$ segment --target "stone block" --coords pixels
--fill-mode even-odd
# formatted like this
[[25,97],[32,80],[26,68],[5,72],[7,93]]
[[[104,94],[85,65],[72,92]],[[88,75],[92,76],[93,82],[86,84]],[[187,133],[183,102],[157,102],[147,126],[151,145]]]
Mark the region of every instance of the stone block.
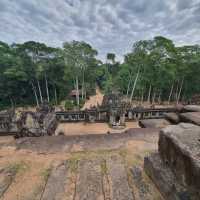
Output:
[[186,111],[191,112],[200,112],[200,106],[198,105],[186,105],[186,107],[185,105],[183,109]]
[[163,196],[165,200],[190,200],[194,199],[196,200],[199,198],[190,192],[187,188],[178,183],[177,179],[172,171],[167,165],[163,163],[158,153],[154,153],[144,159],[144,169],[146,173],[151,179],[157,187]]
[[188,187],[190,191],[197,194],[200,200],[200,127],[192,124],[182,123],[178,125],[172,125],[165,128],[160,131],[159,142],[159,152],[162,159],[164,163],[168,165],[175,175],[178,181],[183,185]]
[[192,123],[198,125],[200,125],[200,112],[187,112],[189,113],[184,113],[180,114],[180,118],[182,122],[187,122]]
[[147,119],[143,120],[140,120],[139,123],[140,127],[145,128],[163,128],[171,124],[170,123],[170,122],[164,119]]
[[164,116],[166,119],[175,124],[178,124],[180,121],[179,115],[176,113],[165,113]]

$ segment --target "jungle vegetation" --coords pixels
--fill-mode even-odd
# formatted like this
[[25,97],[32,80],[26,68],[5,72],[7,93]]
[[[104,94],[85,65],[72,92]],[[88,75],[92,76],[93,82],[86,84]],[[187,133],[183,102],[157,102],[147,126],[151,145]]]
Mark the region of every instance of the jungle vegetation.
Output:
[[89,95],[94,94],[96,85],[100,87],[104,93],[108,93],[112,91],[118,91],[125,95],[131,100],[147,101],[151,102],[160,101],[174,101],[176,102],[189,100],[194,94],[200,94],[200,45],[182,46],[177,47],[172,41],[161,36],[157,36],[151,40],[142,40],[134,43],[130,52],[124,56],[123,63],[116,62],[116,55],[108,52],[105,63],[97,58],[98,52],[91,45],[81,41],[77,41],[65,42],[62,48],[56,48],[50,47],[45,44],[33,41],[29,41],[22,44],[15,44],[9,45],[0,41],[0,109],[8,106],[31,105],[38,105],[45,100],[53,104],[59,104],[60,101],[66,100],[71,90],[76,90],[76,104],[78,105]]

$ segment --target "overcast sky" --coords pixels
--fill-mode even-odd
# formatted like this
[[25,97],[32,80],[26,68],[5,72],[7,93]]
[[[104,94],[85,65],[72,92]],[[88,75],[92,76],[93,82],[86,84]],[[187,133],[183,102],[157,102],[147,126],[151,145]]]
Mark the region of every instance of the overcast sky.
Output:
[[104,58],[107,52],[111,52],[116,53],[119,59],[131,49],[132,44],[136,41],[143,39],[150,39],[157,35],[161,35],[170,38],[178,45],[200,43],[200,0],[0,0],[0,40],[9,43],[21,43],[29,40],[33,40],[46,43],[51,46],[62,46],[63,41],[68,41],[75,40],[84,41],[89,43],[98,50],[100,58]]

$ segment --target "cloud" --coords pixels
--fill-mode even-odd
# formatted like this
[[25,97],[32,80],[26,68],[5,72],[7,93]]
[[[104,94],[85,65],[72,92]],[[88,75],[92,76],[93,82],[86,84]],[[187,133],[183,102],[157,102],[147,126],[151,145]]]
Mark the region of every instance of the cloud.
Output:
[[29,40],[35,40],[40,42],[44,42],[48,45],[53,46],[62,46],[62,42],[73,40],[83,40],[89,43],[98,50],[100,58],[104,58],[107,52],[115,52],[120,60],[130,50],[134,42],[143,39],[150,39],[157,35],[162,35],[171,39],[178,45],[193,44],[200,43],[200,0],[170,0],[166,1],[160,0],[155,0],[151,1],[147,0],[100,0],[59,0],[55,1],[49,0],[0,0],[0,40],[10,43],[20,43]]

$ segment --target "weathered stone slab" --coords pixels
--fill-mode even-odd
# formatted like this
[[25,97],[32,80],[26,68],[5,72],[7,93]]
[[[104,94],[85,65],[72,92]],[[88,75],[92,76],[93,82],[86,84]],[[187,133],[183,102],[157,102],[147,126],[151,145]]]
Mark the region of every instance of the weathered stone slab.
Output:
[[140,120],[139,123],[140,127],[145,128],[163,128],[171,124],[170,123],[170,122],[165,119],[147,119],[143,120]]
[[47,181],[44,192],[42,196],[41,200],[61,200],[63,197],[65,193],[65,186],[67,179],[67,175],[68,171],[67,169],[67,165],[66,163],[62,163],[57,166],[53,168]]
[[143,174],[143,168],[142,168],[138,166],[133,166],[133,168],[131,170],[132,175],[133,179],[134,189],[134,193],[135,197],[137,197],[136,199],[146,200],[153,199],[162,199],[161,197],[159,198],[159,194],[155,194],[155,191],[152,191],[152,187],[150,187],[149,183],[144,179]]
[[81,160],[78,165],[78,171],[76,187],[76,191],[75,200],[104,200],[103,191],[102,180],[101,165],[100,161],[96,160]]
[[111,156],[107,161],[107,172],[109,177],[110,183],[110,191],[111,189],[110,195],[110,199],[115,200],[134,200],[131,189],[129,187],[127,173],[124,166],[123,161],[120,156]]
[[183,185],[188,186],[189,190],[195,193],[196,192],[200,200],[200,189],[199,191],[200,185],[200,127],[192,124],[180,123],[182,124],[169,126],[165,129],[161,130],[159,140],[159,152],[161,157],[164,162],[168,164],[168,165],[174,173],[178,181]]
[[11,170],[7,169],[0,169],[0,198],[2,197],[11,184],[14,178],[15,174],[15,172]]
[[[144,129],[138,128],[133,128],[121,133],[99,134],[82,135],[72,136],[53,136],[37,137],[21,138],[16,141],[16,145],[17,149],[27,149],[39,152],[47,153],[66,152],[84,151],[95,150],[103,150],[118,149],[124,146],[125,142],[128,141],[138,139],[142,140],[152,138],[148,136],[158,137],[159,129],[153,128]],[[74,146],[79,146],[79,148],[74,148]]]
[[172,172],[168,166],[163,163],[158,153],[153,153],[155,154],[151,154],[149,157],[145,157],[144,162],[144,169],[147,174],[152,180],[155,184],[165,199],[170,200],[187,200],[194,199],[190,197],[192,196],[186,188],[180,185],[177,181],[175,176]]
[[200,112],[187,112],[189,113],[184,113],[180,114],[181,121],[191,123],[193,123],[197,125],[200,125]]
[[180,122],[180,119],[178,114],[174,113],[165,113],[164,115],[166,119],[170,121],[171,122],[176,124]]
[[183,109],[186,111],[191,112],[200,112],[200,106],[198,105],[186,105],[186,107],[185,105]]

